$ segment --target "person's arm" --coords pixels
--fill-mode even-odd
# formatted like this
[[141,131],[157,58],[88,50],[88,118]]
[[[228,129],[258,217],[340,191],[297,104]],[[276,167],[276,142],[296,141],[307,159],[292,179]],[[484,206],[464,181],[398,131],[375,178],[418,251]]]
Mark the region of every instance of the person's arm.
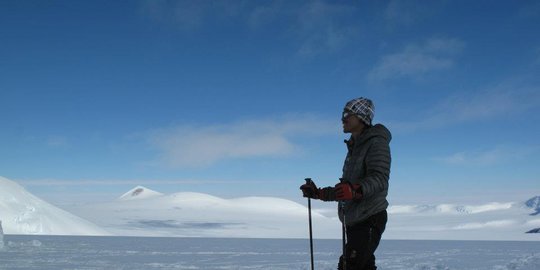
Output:
[[391,157],[389,144],[386,140],[379,138],[375,138],[366,155],[365,162],[367,173],[365,178],[360,183],[360,188],[362,193],[362,197],[366,198],[378,193],[388,190],[391,161]]

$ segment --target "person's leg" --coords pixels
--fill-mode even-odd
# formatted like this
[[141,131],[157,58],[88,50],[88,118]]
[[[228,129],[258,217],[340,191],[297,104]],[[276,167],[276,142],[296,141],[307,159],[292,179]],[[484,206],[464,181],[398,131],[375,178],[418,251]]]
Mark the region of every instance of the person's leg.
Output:
[[338,269],[343,270],[372,270],[377,269],[375,265],[375,258],[374,254],[379,244],[383,232],[384,232],[387,220],[387,214],[385,210],[372,216],[365,221],[356,225],[347,227],[347,239],[346,252],[347,258],[345,263],[341,257]]

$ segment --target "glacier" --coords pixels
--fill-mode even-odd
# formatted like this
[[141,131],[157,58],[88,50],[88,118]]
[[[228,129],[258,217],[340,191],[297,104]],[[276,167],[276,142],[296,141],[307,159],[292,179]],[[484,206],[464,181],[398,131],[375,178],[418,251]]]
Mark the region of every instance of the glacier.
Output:
[[5,234],[36,234],[59,235],[111,235],[106,230],[89,221],[83,219],[48,203],[35,196],[13,181],[0,176],[0,216]]

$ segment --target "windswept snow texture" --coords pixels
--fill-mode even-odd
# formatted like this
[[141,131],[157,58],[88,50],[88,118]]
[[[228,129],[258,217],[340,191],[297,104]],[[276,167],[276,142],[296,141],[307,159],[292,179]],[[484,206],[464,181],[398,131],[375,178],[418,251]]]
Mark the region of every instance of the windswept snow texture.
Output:
[[[138,237],[78,237],[44,236],[24,236],[6,235],[6,249],[0,252],[1,269],[53,270],[60,269],[83,269],[87,270],[112,269],[149,270],[153,269],[246,270],[310,270],[309,255],[309,241],[305,239],[246,239],[224,238],[168,238]],[[540,243],[530,241],[524,242],[476,241],[417,241],[383,240],[376,253],[378,269],[385,270],[533,270],[540,269]],[[341,249],[341,240],[314,240],[315,270],[335,270]]]
[[40,199],[26,191],[24,188],[14,182],[0,176],[0,217],[5,234],[42,234],[65,235],[110,235],[109,233],[96,225],[56,207]]

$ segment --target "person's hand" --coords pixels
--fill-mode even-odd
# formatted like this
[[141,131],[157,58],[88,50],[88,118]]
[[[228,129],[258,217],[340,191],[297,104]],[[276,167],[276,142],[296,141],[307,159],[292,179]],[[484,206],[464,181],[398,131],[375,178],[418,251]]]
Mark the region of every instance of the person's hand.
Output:
[[304,184],[300,186],[300,190],[301,189],[303,193],[303,197],[311,198],[314,199],[318,199],[319,197],[319,190],[313,181],[309,180]]
[[358,200],[362,198],[362,194],[361,190],[360,185],[356,184],[352,184],[349,182],[342,182],[337,184],[336,184],[334,188],[335,194],[335,199],[338,201],[343,201]]

